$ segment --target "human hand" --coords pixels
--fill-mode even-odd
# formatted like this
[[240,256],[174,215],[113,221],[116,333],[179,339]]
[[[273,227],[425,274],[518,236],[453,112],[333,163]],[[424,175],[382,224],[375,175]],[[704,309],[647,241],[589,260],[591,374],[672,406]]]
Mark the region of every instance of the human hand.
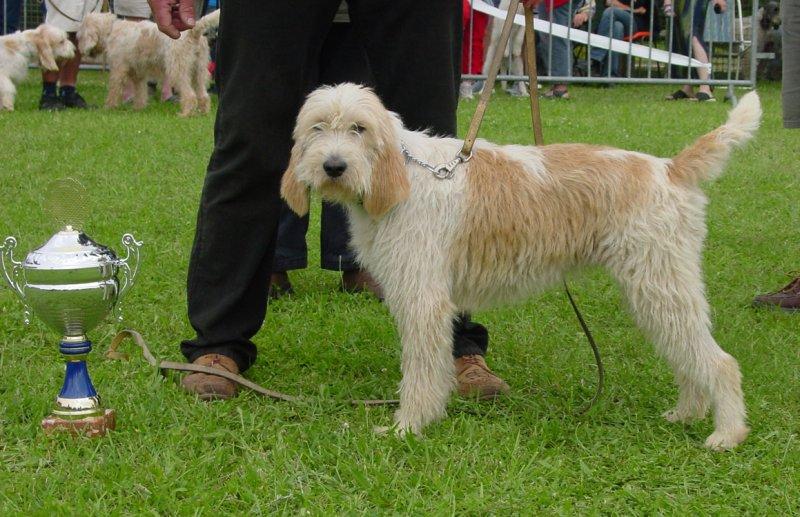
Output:
[[633,11],[634,14],[646,14],[647,10],[645,7],[637,7],[639,8],[635,8]]
[[579,12],[574,15],[573,20],[573,27],[578,28],[585,24],[589,20],[589,16],[587,12]]
[[147,0],[150,6],[154,16],[155,21],[160,31],[174,39],[179,39],[181,31],[187,30],[193,28],[195,24],[194,13],[194,0]]
[[671,1],[672,0],[665,0],[663,4],[663,8],[665,16],[670,17],[674,15],[673,7]]

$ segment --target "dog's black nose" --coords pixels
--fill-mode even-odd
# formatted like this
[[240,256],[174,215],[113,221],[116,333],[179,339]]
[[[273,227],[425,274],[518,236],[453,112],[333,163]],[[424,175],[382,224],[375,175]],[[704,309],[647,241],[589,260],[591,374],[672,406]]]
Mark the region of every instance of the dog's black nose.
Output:
[[347,168],[346,162],[339,157],[332,157],[323,162],[323,168],[328,176],[332,178],[336,178],[341,176]]

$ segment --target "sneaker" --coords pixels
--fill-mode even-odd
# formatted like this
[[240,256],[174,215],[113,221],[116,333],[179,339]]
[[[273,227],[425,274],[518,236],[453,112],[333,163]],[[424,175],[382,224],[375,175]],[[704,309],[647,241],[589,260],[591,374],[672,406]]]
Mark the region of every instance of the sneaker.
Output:
[[459,90],[459,97],[462,99],[473,99],[474,95],[473,92],[473,81],[466,80],[461,82]]
[[[194,371],[182,379],[181,386],[187,391],[196,395],[202,400],[206,401],[230,399],[236,395],[238,387],[236,383],[224,377]],[[219,354],[206,354],[196,359],[193,363],[199,365],[238,374],[239,370],[235,361],[229,357]]]
[[66,109],[62,99],[55,95],[45,95],[43,94],[40,99],[39,106],[39,110],[46,111],[60,111]]
[[800,310],[800,276],[793,279],[790,283],[778,291],[762,295],[756,296],[753,302],[753,306],[762,306],[779,308],[788,311]]
[[62,94],[61,97],[63,103],[66,108],[83,109],[89,109],[90,107],[82,96],[76,91],[71,91],[71,92]]
[[284,296],[294,294],[293,287],[291,283],[287,272],[273,272],[270,277],[269,300],[276,300]]
[[502,394],[508,393],[511,390],[507,383],[493,373],[487,365],[483,356],[475,354],[463,356],[455,359],[457,386],[459,395],[463,397],[476,397],[482,400],[494,398]]

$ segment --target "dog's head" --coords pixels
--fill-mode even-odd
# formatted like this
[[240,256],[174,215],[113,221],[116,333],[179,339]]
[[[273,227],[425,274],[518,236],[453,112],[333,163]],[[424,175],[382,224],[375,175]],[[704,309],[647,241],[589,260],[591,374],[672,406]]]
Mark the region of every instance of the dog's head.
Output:
[[765,4],[762,8],[759,9],[759,22],[762,30],[777,29],[781,26],[780,11],[780,7],[778,2],[771,0]]
[[92,57],[95,57],[105,52],[106,46],[106,42],[111,33],[115,19],[115,16],[111,13],[89,13],[84,19],[77,33],[78,46],[82,54]]
[[35,47],[40,65],[44,70],[54,71],[58,70],[58,66],[57,61],[69,59],[73,58],[75,54],[75,47],[68,37],[67,33],[63,30],[51,25],[43,24],[30,32],[30,40]]
[[301,215],[307,214],[309,208],[308,189],[316,190],[327,200],[345,204],[362,204],[365,211],[374,219],[378,219],[409,195],[410,185],[400,147],[399,132],[403,125],[397,115],[385,109],[375,93],[366,87],[348,83],[333,87],[323,87],[311,93],[300,110],[293,135],[294,141],[289,164],[282,181],[281,194],[293,211]]

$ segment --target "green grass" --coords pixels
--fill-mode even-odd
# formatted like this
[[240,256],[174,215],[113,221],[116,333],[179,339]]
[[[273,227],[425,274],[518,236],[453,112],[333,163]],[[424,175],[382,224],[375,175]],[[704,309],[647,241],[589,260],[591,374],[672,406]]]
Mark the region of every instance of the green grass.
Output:
[[[9,290],[0,290],[0,514],[161,513],[302,513],[524,514],[541,513],[797,514],[800,510],[800,352],[797,315],[749,308],[753,295],[782,286],[788,271],[800,267],[800,217],[797,200],[800,133],[781,130],[779,88],[770,84],[761,88],[766,117],[756,141],[735,155],[724,177],[706,187],[710,200],[705,269],[717,340],[741,362],[752,435],[733,453],[711,453],[701,446],[712,427],[710,419],[687,426],[669,425],[659,416],[677,397],[670,372],[635,327],[611,279],[598,270],[572,282],[573,290],[602,348],[609,384],[601,403],[588,416],[575,417],[575,409],[591,394],[596,380],[592,357],[562,292],[556,290],[523,305],[476,315],[491,331],[490,365],[514,388],[510,396],[491,404],[452,400],[448,419],[429,427],[423,440],[375,436],[371,428],[391,422],[391,408],[356,409],[342,402],[348,398],[393,397],[399,378],[399,346],[390,316],[379,303],[365,296],[349,296],[336,292],[337,276],[314,266],[293,276],[297,296],[271,304],[265,325],[256,338],[261,355],[247,376],[274,389],[310,396],[303,404],[278,403],[246,392],[231,402],[208,404],[194,400],[135,356],[130,362],[105,361],[101,355],[120,325],[108,322],[94,331],[90,371],[106,403],[118,411],[118,430],[102,440],[44,437],[38,423],[48,411],[64,374],[55,334],[38,322],[23,326],[20,306]],[[43,191],[53,178],[76,177],[91,191],[91,218],[85,226],[92,237],[119,250],[120,235],[130,230],[146,243],[139,281],[125,302],[126,326],[140,330],[160,358],[179,360],[178,341],[191,335],[185,312],[185,274],[205,165],[212,146],[212,117],[178,119],[175,106],[154,104],[144,111],[36,112],[39,86],[33,76],[17,98],[17,112],[0,114],[0,236],[16,235],[22,252],[38,246],[55,230],[42,210]],[[729,104],[663,103],[666,87],[619,87],[611,90],[575,87],[572,101],[542,103],[546,141],[604,143],[668,157],[725,119]],[[489,109],[481,135],[500,143],[531,141],[527,101],[496,94]],[[103,103],[105,75],[85,72],[81,90],[91,103]],[[313,212],[310,264],[318,264],[318,212]],[[476,103],[463,103],[458,114],[463,132]]]

